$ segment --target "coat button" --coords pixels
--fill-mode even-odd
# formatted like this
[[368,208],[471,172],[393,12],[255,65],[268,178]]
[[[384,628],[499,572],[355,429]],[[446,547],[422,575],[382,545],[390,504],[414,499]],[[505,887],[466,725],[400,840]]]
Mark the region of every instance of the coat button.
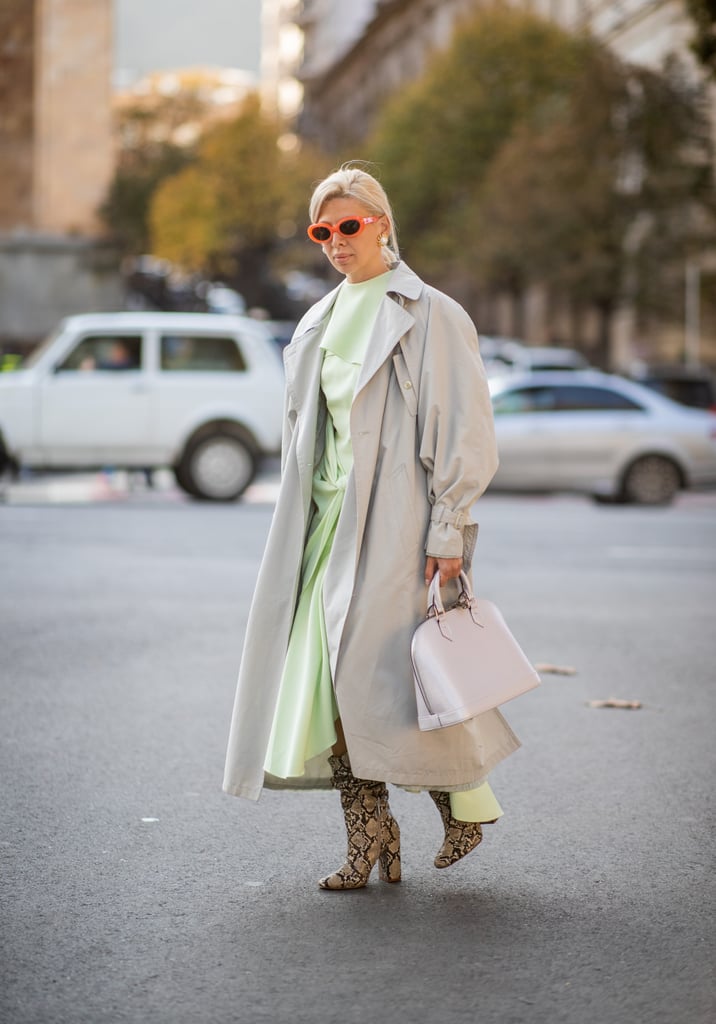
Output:
[[408,390],[412,388],[412,383],[409,381],[405,381],[403,387],[404,385],[404,389]]

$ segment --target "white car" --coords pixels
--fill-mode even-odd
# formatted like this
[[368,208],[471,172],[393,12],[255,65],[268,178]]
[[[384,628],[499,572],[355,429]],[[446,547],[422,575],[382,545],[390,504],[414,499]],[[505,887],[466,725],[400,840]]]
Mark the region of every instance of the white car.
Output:
[[592,371],[515,374],[490,381],[500,464],[491,488],[514,490],[564,490],[586,492],[599,498],[665,505],[684,487],[716,484],[716,416],[710,412],[686,408],[646,388],[619,377]]
[[280,354],[265,327],[251,318],[221,315],[138,312],[71,316],[14,372],[0,374],[0,466],[47,468],[153,467],[172,466],[180,486],[195,497],[229,501],[239,496],[252,480],[261,457],[280,450],[284,378]]
[[573,371],[589,369],[590,365],[587,359],[575,349],[562,347],[528,346],[514,339],[480,335],[480,350],[489,377],[518,372]]

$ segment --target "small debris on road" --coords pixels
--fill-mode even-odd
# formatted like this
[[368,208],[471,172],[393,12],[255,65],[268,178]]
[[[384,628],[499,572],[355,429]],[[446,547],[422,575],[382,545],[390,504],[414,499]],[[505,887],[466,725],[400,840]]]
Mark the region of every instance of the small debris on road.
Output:
[[144,823],[154,823],[159,821],[159,818],[153,817],[144,817],[140,819]]
[[572,666],[562,666],[550,663],[537,663],[534,667],[539,674],[545,673],[557,675],[572,676],[577,674],[577,669]]
[[641,709],[643,705],[641,701],[637,700],[629,700],[614,698],[593,700],[586,702],[586,706],[592,708],[615,708],[629,710]]

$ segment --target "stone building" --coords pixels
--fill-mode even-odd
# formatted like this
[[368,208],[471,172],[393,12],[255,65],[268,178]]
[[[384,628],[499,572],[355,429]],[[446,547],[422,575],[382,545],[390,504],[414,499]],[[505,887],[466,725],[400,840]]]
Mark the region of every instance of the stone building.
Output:
[[296,76],[297,69],[302,60],[304,48],[304,35],[299,25],[301,10],[301,0],[262,0],[261,90],[263,101],[268,107],[290,120],[296,117],[303,101],[303,90]]
[[[320,140],[333,149],[362,140],[368,134],[384,102],[398,88],[419,77],[433,53],[449,44],[458,20],[483,6],[488,0],[296,0],[265,0],[265,23],[267,35],[279,25],[285,34],[289,23],[302,32],[303,46],[293,45],[294,58],[285,60],[280,73],[284,82],[293,75],[302,88],[299,125],[302,135]],[[514,6],[525,7],[574,31],[587,30],[602,39],[624,59],[653,67],[661,67],[667,57],[675,53],[694,66],[687,46],[693,30],[681,0],[541,0],[513,0]],[[271,68],[264,66],[265,80],[271,81]]]
[[112,0],[5,0],[0,7],[0,179],[4,183],[0,193],[0,337],[32,341],[47,331],[63,314],[81,309],[114,307],[121,301],[115,255],[97,240],[100,232],[97,210],[106,193],[114,167],[111,110]]
[[[373,0],[362,5],[362,18],[349,23],[351,31],[342,37],[341,45],[330,49],[319,35],[318,1],[304,5],[299,23],[304,33],[304,58],[297,72],[304,91],[304,100],[298,126],[303,135],[319,140],[328,148],[334,149],[360,141],[368,134],[386,98],[403,85],[419,77],[433,53],[449,44],[458,19],[475,8],[476,0]],[[335,10],[332,17],[338,18],[341,11]]]

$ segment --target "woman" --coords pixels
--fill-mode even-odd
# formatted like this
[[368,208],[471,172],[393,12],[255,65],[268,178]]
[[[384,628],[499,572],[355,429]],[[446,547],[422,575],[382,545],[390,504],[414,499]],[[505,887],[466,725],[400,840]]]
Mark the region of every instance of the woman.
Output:
[[502,812],[486,781],[490,769],[520,745],[498,710],[449,729],[419,732],[409,651],[412,633],[425,614],[426,586],[439,570],[444,601],[455,601],[460,570],[469,571],[477,532],[469,510],[488,485],[497,464],[490,400],[473,325],[460,305],[424,283],[399,259],[391,207],[382,186],[364,170],[348,165],[319,183],[311,199],[309,236],[346,280],[305,314],[285,352],[286,392],[281,487],[250,613],[229,741],[224,790],[257,800],[263,786],[315,788],[331,784],[339,790],[349,839],[345,865],[318,883],[325,890],[362,888],[377,861],[384,881],[400,880],[400,831],[388,805],[387,782],[414,790],[428,790],[442,817],[446,835],[434,865],[447,868],[476,847],[482,837],[481,822],[494,821]]

